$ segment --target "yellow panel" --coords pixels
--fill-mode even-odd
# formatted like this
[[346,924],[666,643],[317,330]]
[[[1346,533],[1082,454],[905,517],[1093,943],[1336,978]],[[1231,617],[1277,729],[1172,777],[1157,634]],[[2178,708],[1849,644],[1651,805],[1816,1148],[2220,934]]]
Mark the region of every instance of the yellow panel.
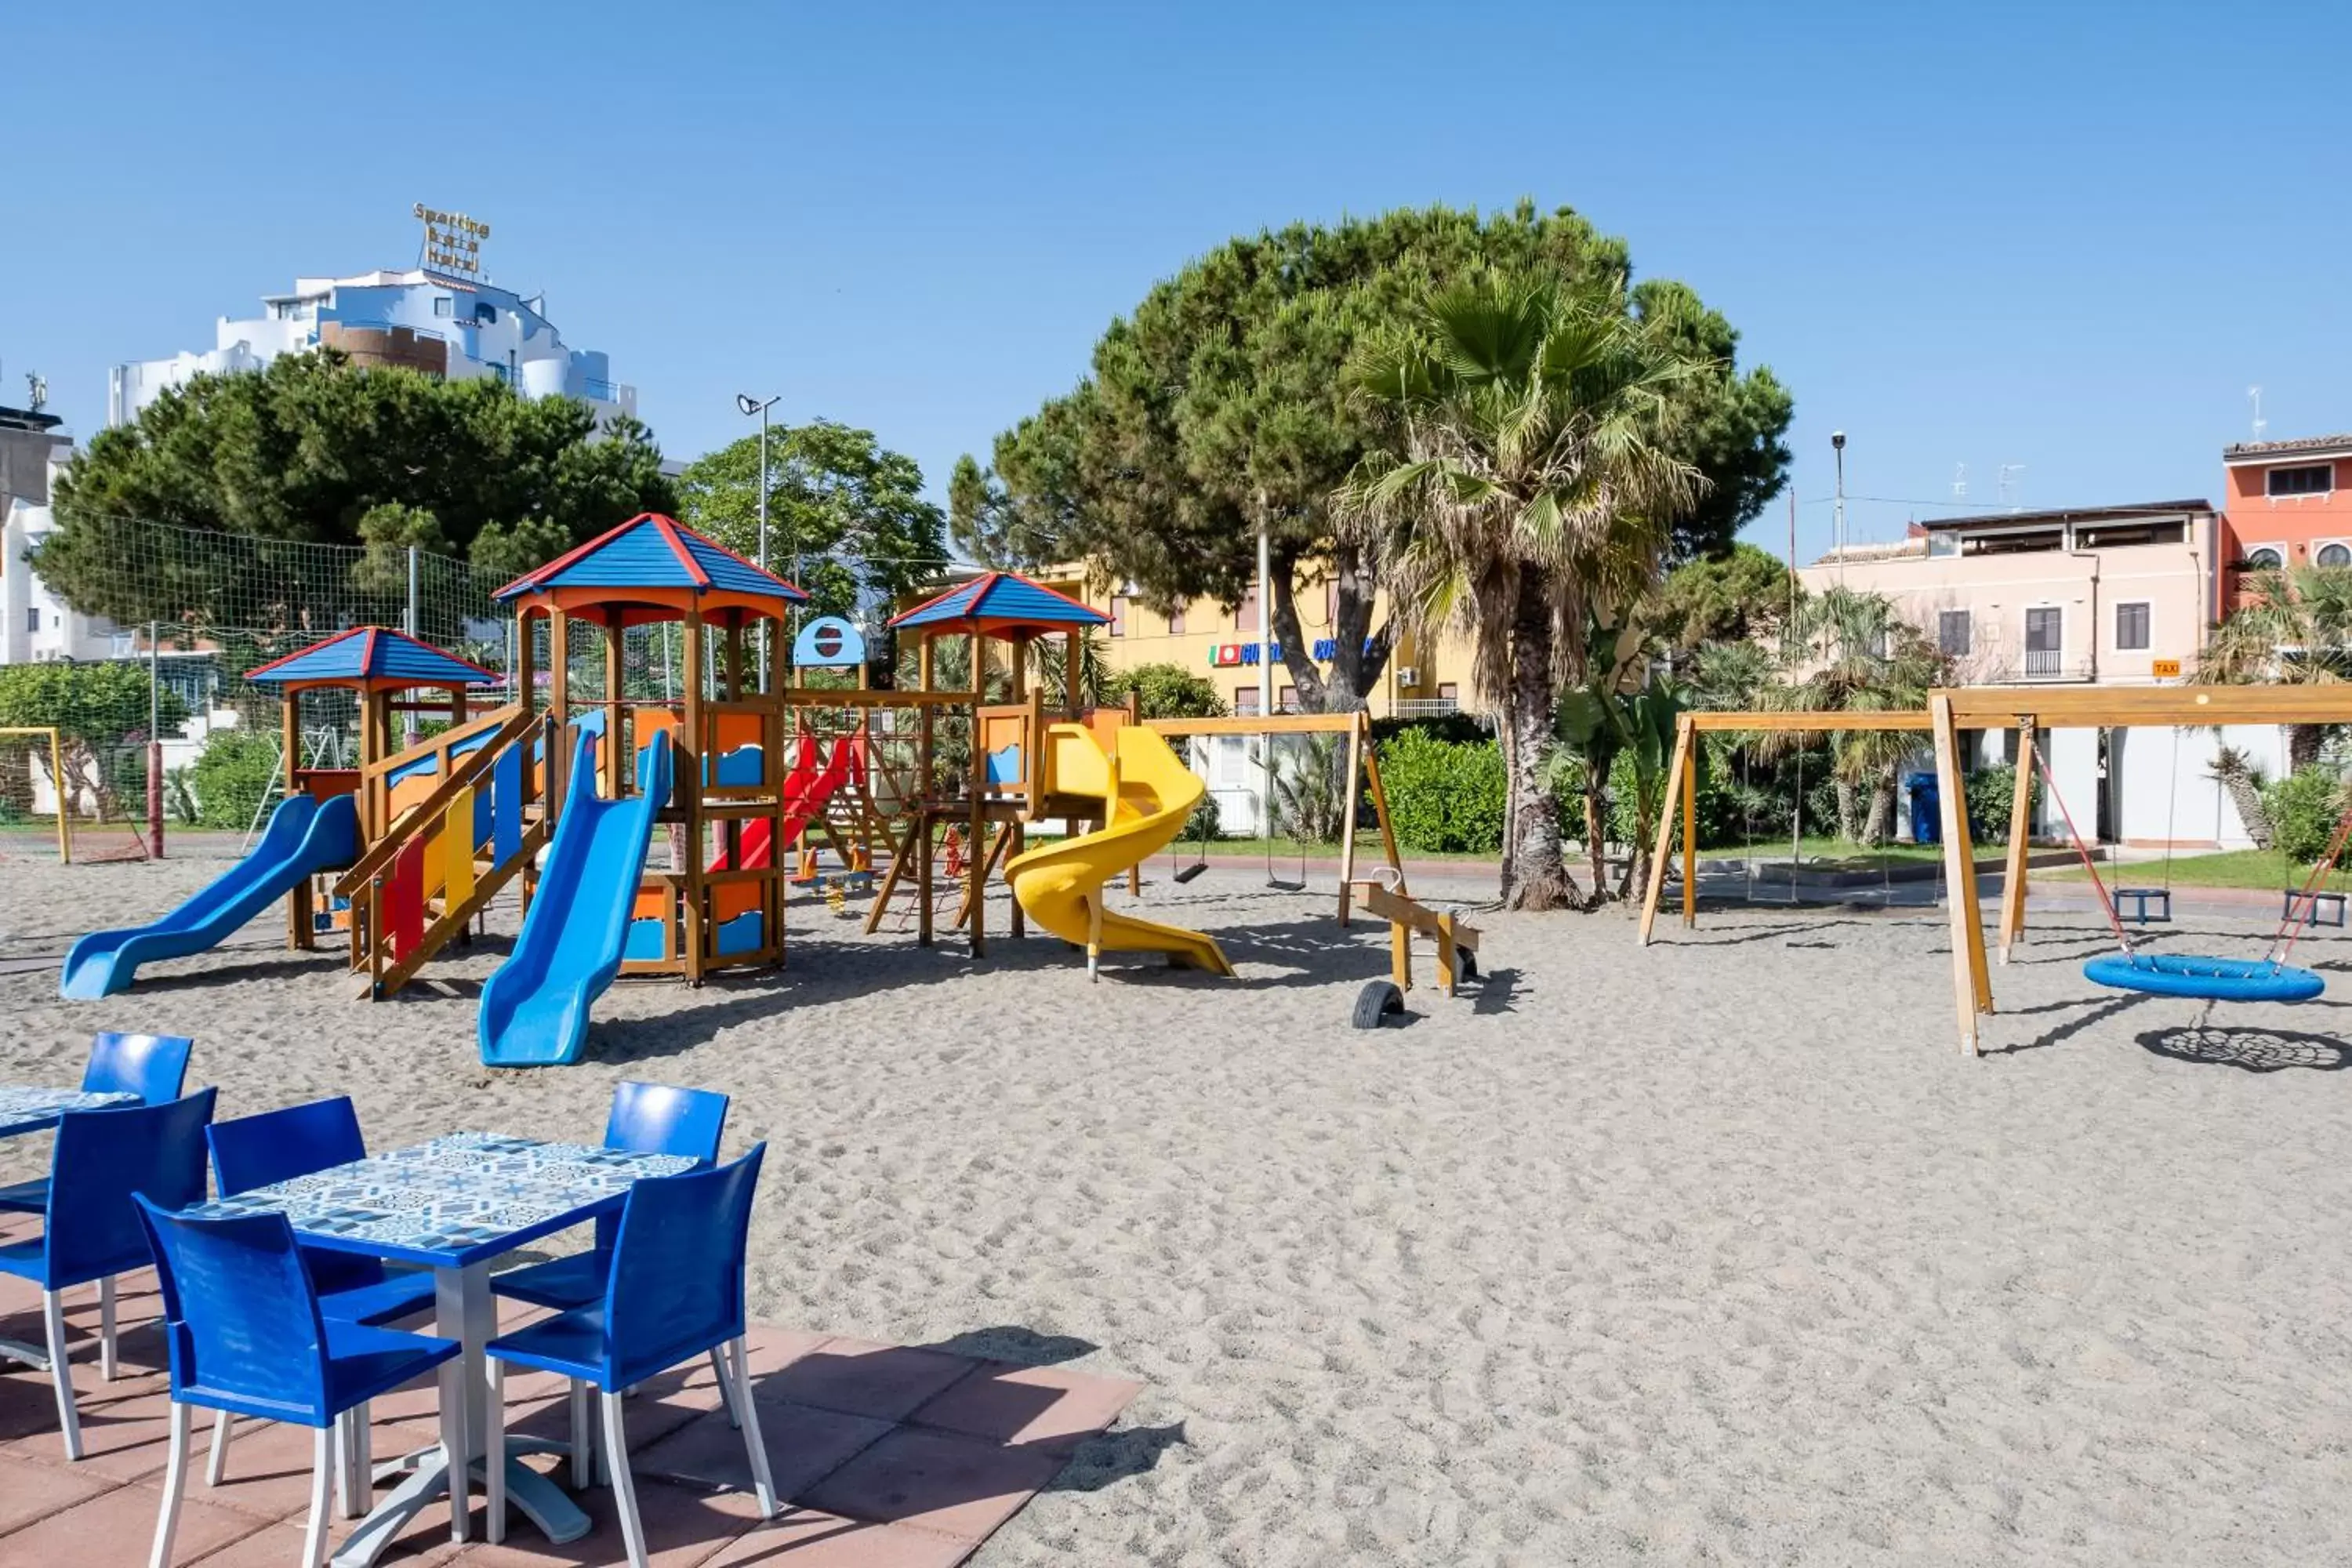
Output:
[[472,897],[475,882],[475,845],[471,842],[474,819],[474,791],[469,784],[456,791],[444,818],[440,840],[445,855],[444,884],[445,908],[460,904]]

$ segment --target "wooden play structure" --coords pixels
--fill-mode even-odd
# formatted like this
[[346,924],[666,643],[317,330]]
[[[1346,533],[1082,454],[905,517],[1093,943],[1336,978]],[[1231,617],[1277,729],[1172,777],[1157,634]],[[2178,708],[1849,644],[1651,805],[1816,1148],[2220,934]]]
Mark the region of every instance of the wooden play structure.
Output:
[[[469,754],[497,726],[495,714],[478,721],[468,716],[472,690],[499,683],[494,673],[389,627],[357,627],[247,671],[247,680],[280,690],[282,792],[324,804],[339,796],[352,796],[362,858],[339,876],[305,879],[287,895],[288,946],[309,951],[322,933],[341,926],[352,931],[355,969],[367,933],[385,928],[387,916],[378,902],[357,907],[352,900],[378,869],[420,917],[429,901],[451,899],[473,907],[436,931],[432,946],[415,957],[418,964],[458,929],[479,902],[467,897],[478,878],[476,855],[449,852],[460,836],[439,832],[440,821],[461,796],[467,812],[474,811],[479,767]],[[302,713],[306,697],[321,692],[346,692],[357,702],[357,768],[321,768],[304,765]],[[422,810],[434,823],[400,866],[393,830]],[[426,742],[404,750],[394,737],[411,718],[445,726]],[[520,854],[479,872],[495,891],[520,864]],[[413,952],[423,942],[421,930],[402,927],[403,946]]]
[[[1926,711],[1851,712],[1688,712],[1680,716],[1639,925],[1639,942],[1649,945],[1676,830],[1682,834],[1683,924],[1695,927],[1696,913],[1696,735],[1704,731],[1908,730],[1929,735],[1937,781],[1958,1032],[1963,1052],[1981,1054],[1979,1019],[1996,1012],[1967,807],[1960,734],[1964,731],[2017,729],[2021,763],[2039,754],[2037,735],[2051,729],[2352,723],[2352,686],[2176,686],[2044,689],[2023,687],[1955,688],[1931,692]],[[2285,952],[2320,907],[2314,882],[2299,891],[2290,887],[2280,932],[2263,961],[2189,959],[2187,971],[2137,955],[2087,853],[2093,884],[2131,963],[2090,975],[2102,984],[2214,1001],[2242,994],[2224,987],[2259,969],[2280,980]],[[1996,936],[2004,964],[2027,925],[2032,790],[2015,789]],[[2342,852],[2352,821],[2347,817],[2322,868]],[[2290,1000],[2292,987],[2271,986],[2274,999]]]

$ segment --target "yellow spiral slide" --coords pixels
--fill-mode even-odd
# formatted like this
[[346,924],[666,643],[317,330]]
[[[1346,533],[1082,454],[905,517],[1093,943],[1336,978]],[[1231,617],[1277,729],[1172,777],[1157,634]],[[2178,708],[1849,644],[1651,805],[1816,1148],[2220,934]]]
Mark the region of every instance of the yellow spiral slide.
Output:
[[1156,731],[1131,724],[1112,731],[1112,750],[1108,752],[1086,726],[1067,723],[1048,726],[1042,774],[1052,794],[1092,797],[1104,802],[1104,829],[1024,852],[1008,865],[1005,875],[1021,907],[1039,926],[1067,942],[1085,946],[1091,973],[1102,952],[1165,952],[1173,963],[1229,976],[1235,972],[1215,942],[1203,934],[1110,911],[1104,907],[1104,886],[1176,839],[1206,788],[1190,771]]

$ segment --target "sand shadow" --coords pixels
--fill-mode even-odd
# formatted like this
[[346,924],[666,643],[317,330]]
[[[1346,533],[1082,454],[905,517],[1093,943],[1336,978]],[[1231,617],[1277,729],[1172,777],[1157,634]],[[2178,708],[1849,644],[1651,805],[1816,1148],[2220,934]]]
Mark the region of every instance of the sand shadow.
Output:
[[1520,973],[1517,968],[1506,967],[1483,973],[1479,979],[1465,986],[1471,997],[1473,1016],[1516,1013],[1515,1000],[1520,987]]
[[2153,1054],[2185,1062],[2230,1067],[2250,1073],[2263,1074],[2295,1069],[2335,1071],[2352,1066],[2352,1046],[2340,1038],[2301,1031],[2258,1028],[2186,1026],[2146,1032],[2137,1037],[2137,1043]]
[[969,1357],[1029,1366],[1045,1366],[1078,1360],[1100,1348],[1094,1342],[1076,1336],[1041,1332],[1018,1325],[1001,1325],[961,1331],[919,1348]]
[[2053,1047],[2124,1011],[2151,999],[2142,994],[2126,994],[2105,998],[2087,998],[2015,1010],[2014,1016],[2028,1016],[2040,1013],[2089,1009],[2082,1015],[2030,1040],[2004,1046],[1983,1047],[1980,1054],[1987,1056],[2013,1055]]

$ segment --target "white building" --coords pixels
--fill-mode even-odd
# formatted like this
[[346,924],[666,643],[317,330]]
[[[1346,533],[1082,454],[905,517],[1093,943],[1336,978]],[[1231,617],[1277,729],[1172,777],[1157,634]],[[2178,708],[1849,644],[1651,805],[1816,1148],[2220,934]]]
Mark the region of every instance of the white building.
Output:
[[346,278],[299,277],[290,293],[263,296],[264,315],[246,320],[219,319],[213,349],[114,366],[110,376],[108,422],[125,424],[163,392],[195,376],[260,369],[278,356],[321,346],[339,348],[360,363],[402,366],[452,380],[497,375],[530,398],[562,395],[588,403],[602,425],[636,411],[636,389],[613,381],[606,354],[568,348],[544,312],[544,295],[526,299],[478,278],[421,268],[381,269]]
[[29,410],[0,408],[0,664],[69,659],[103,659],[131,652],[128,640],[110,621],[80,614],[51,595],[27,564],[26,553],[39,544],[52,527],[51,488],[71,451],[71,438],[58,430],[57,417]]

